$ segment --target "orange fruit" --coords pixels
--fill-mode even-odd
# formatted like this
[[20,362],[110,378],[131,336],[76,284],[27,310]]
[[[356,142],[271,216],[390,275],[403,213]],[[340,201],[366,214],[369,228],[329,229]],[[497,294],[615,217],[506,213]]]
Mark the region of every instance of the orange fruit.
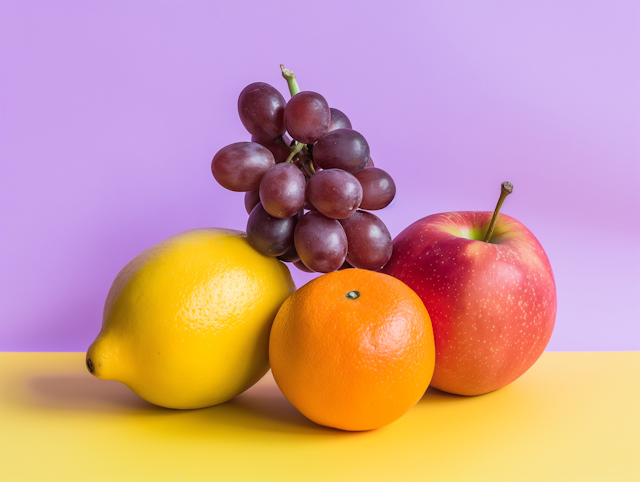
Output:
[[435,367],[435,347],[430,317],[421,299],[406,284],[388,275],[362,269],[348,269],[327,274],[313,280],[291,295],[280,308],[271,329],[269,355],[273,375],[280,389],[290,402],[309,419],[321,425],[352,431],[376,429],[395,421],[419,401],[429,385]]

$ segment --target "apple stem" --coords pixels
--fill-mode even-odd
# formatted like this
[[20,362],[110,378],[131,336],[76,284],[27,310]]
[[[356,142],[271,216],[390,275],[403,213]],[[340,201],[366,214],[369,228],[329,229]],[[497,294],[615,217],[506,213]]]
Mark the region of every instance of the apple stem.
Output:
[[509,194],[513,192],[513,185],[509,182],[504,181],[501,186],[501,194],[495,209],[489,226],[486,234],[483,241],[487,243],[491,239],[500,210],[503,203],[506,198]]
[[292,97],[301,91],[296,80],[295,74],[291,70],[287,69],[281,63],[280,67],[282,72],[282,75],[287,82]]

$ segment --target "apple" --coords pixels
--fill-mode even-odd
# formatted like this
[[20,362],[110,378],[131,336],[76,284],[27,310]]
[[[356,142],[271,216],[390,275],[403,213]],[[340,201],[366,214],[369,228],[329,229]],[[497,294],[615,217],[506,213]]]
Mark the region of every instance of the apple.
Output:
[[504,387],[525,373],[542,354],[550,339],[554,327],[557,307],[556,288],[551,266],[544,250],[533,234],[521,223],[512,217],[498,213],[503,201],[514,187],[509,183],[503,183],[501,196],[493,216],[491,212],[455,212],[430,215],[409,226],[394,239],[392,258],[381,271],[402,280],[420,296],[430,314],[433,326],[436,350],[436,364],[431,386],[446,392],[469,396],[487,393]]

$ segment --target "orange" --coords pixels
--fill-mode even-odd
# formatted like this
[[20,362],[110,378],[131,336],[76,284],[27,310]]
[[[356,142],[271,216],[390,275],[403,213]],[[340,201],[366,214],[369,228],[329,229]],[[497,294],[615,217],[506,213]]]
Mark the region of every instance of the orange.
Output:
[[430,317],[421,299],[404,283],[388,275],[361,269],[346,269],[316,278],[291,295],[280,308],[271,329],[269,354],[273,375],[280,389],[290,402],[309,419],[321,425],[352,431],[370,430],[384,426],[399,418],[419,401],[430,383],[435,366],[435,347]]

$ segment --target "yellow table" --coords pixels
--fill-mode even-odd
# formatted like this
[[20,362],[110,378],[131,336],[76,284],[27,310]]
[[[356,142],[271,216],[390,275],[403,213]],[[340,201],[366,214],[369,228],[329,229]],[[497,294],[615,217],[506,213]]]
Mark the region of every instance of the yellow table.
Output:
[[95,379],[86,371],[83,353],[0,353],[0,480],[4,482],[23,481],[270,481],[482,481],[640,481],[640,352],[615,353],[546,353],[526,375],[501,391],[473,398],[454,396],[430,389],[420,402],[401,419],[378,431],[350,433],[317,426],[303,417],[282,395],[269,374],[250,390],[226,404],[206,409],[181,411],[158,408],[143,401],[119,383]]

